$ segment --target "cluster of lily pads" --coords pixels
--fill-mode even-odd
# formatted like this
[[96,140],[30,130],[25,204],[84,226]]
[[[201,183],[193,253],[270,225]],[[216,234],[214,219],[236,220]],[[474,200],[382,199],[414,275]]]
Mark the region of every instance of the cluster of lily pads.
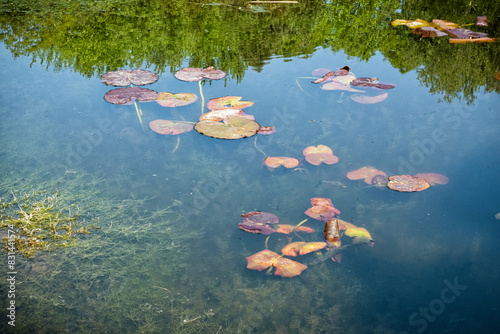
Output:
[[[209,137],[225,139],[238,139],[252,136],[258,133],[268,134],[274,132],[274,127],[262,127],[255,121],[253,116],[244,113],[241,109],[252,106],[255,102],[245,101],[240,101],[242,97],[238,96],[228,96],[211,99],[207,105],[209,112],[203,114],[204,100],[201,85],[202,79],[218,80],[227,76],[224,71],[210,67],[204,69],[187,67],[178,71],[173,75],[180,80],[190,82],[200,82],[200,94],[203,100],[202,105],[202,114],[197,122],[180,121],[160,119],[154,120],[149,123],[151,130],[164,135],[175,135],[190,131],[194,128],[198,132]],[[108,85],[119,86],[130,86],[130,87],[114,89],[106,93],[105,100],[113,104],[126,105],[134,104],[142,125],[142,111],[135,102],[147,102],[154,101],[165,107],[176,107],[188,105],[198,100],[197,95],[192,93],[175,93],[164,92],[158,93],[150,89],[140,88],[132,85],[147,85],[157,81],[158,77],[155,73],[139,69],[133,70],[120,70],[107,73],[101,77],[102,82]]]
[[[450,36],[449,42],[457,44],[472,43],[496,42],[498,38],[489,38],[487,33],[475,32],[468,29],[460,28],[460,25],[446,20],[433,19],[430,23],[422,19],[410,20],[397,19],[391,22],[391,25],[396,26],[404,25],[411,29],[411,32],[424,38],[428,38]],[[476,24],[478,26],[488,26],[488,20],[486,16],[478,16]]]
[[341,68],[333,71],[325,68],[321,68],[313,70],[312,75],[316,77],[321,76],[311,83],[318,84],[322,83],[321,89],[326,90],[336,90],[358,93],[366,93],[366,90],[362,90],[354,87],[365,87],[374,91],[376,95],[370,94],[363,95],[359,94],[355,94],[350,97],[353,101],[363,104],[372,104],[382,102],[388,97],[387,91],[378,95],[377,91],[382,90],[386,90],[394,88],[394,84],[379,82],[379,78],[369,77],[365,77],[357,78],[350,70],[349,66],[345,66]]
[[[328,164],[329,165],[337,163],[339,160],[337,156],[333,155],[332,149],[325,145],[319,145],[317,146],[309,146],[303,150],[303,154],[307,162],[317,166],[322,163]],[[281,166],[288,168],[293,168],[298,166],[301,162],[296,158],[279,156],[273,157],[266,156],[264,163],[268,168],[273,169],[277,168]]]
[[347,178],[351,180],[356,180],[363,179],[366,184],[373,185],[380,188],[388,187],[390,189],[402,192],[415,192],[424,190],[437,184],[446,184],[449,182],[448,178],[444,175],[436,173],[420,173],[413,175],[393,175],[388,177],[386,173],[371,166],[364,166],[364,167],[351,171],[347,173]]
[[[273,267],[276,268],[275,275],[285,277],[292,277],[300,275],[308,266],[285,257],[286,256],[293,257],[319,251],[325,249],[326,253],[321,253],[320,258],[331,258],[334,262],[341,263],[343,250],[353,245],[366,244],[373,248],[374,242],[369,232],[363,228],[334,217],[341,212],[336,209],[329,198],[311,198],[311,207],[304,212],[308,216],[324,223],[324,241],[313,241],[309,242],[303,241],[292,242],[289,237],[289,243],[281,249],[281,255],[267,248],[267,239],[265,249],[246,258],[248,269],[261,271],[267,268],[271,271]],[[273,233],[283,233],[287,234],[299,232],[314,233],[314,229],[302,225],[309,219],[304,220],[295,226],[286,224],[279,224],[279,218],[275,215],[268,212],[255,211],[243,214],[243,221],[237,225],[241,230],[251,233],[269,235]],[[341,236],[353,238],[349,244],[342,246]]]

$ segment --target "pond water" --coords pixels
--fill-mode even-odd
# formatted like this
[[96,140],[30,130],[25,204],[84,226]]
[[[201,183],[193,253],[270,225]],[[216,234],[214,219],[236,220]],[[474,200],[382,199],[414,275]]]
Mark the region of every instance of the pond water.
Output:
[[[459,15],[451,9],[401,10],[395,2],[383,3],[385,11],[367,8],[368,13],[346,14],[336,2],[313,2],[294,13],[293,4],[266,5],[173,2],[167,6],[154,2],[142,12],[133,7],[118,10],[112,3],[92,4],[84,12],[62,6],[44,22],[42,13],[16,9],[2,11],[0,136],[2,220],[12,213],[7,204],[29,192],[33,201],[51,197],[58,212],[70,216],[77,214],[81,226],[93,225],[88,234],[78,234],[76,247],[58,247],[51,252],[39,251],[29,259],[16,252],[14,269],[5,252],[0,266],[4,277],[15,277],[15,297],[9,280],[0,282],[1,304],[6,316],[15,301],[15,319],[3,316],[1,332],[26,333],[94,332],[105,333],[465,333],[494,333],[500,322],[498,250],[500,199],[499,81],[494,77],[500,66],[496,43],[459,45],[416,38],[403,27],[390,27],[391,19],[441,18],[464,23],[476,17],[480,8],[491,11],[488,34],[498,37],[498,11],[480,2],[474,9]],[[364,242],[345,249],[340,263],[319,260],[315,252],[292,259],[310,265],[298,276],[288,278],[246,268],[246,258],[266,248],[277,253],[290,241],[323,241],[324,222],[309,218],[303,225],[315,229],[315,233],[255,234],[240,231],[241,214],[255,210],[276,214],[282,224],[296,225],[304,220],[312,197],[329,198],[341,212],[338,218],[366,229],[374,240],[373,248]],[[262,126],[273,126],[276,132],[235,140],[212,139],[193,130],[176,136],[155,134],[147,124],[156,119],[196,122],[209,99],[235,95],[256,104],[245,109]],[[134,105],[113,105],[102,98],[112,88],[99,80],[107,71],[140,68],[158,73],[159,81],[144,87],[158,92],[195,93],[199,100],[187,106],[165,108],[155,102],[139,103],[141,118]],[[348,172],[370,165],[389,175],[427,173],[444,174],[450,181],[419,192],[404,193],[346,178]],[[316,68],[336,69],[348,65],[355,77],[376,77],[397,87],[386,91],[358,86],[364,93],[321,89],[321,85],[311,83]],[[225,79],[185,82],[175,79],[174,72],[186,67],[215,66],[229,73]],[[362,25],[355,33],[331,18],[350,19],[357,20],[372,16],[381,30],[354,45],[352,38],[364,36]],[[340,160],[335,164],[308,164],[301,151],[311,145],[327,145]],[[265,156],[296,157],[301,163],[295,168],[266,168]],[[378,103],[362,104],[351,98],[356,95],[374,96],[385,93],[388,97]],[[170,6],[177,8],[166,23],[149,24]],[[159,34],[152,26],[173,40],[150,41]],[[351,244],[354,238],[342,235],[343,245]],[[102,29],[118,36],[99,36]],[[36,27],[38,39],[25,27]],[[31,210],[29,205],[13,209]],[[337,39],[342,31],[347,40]]]

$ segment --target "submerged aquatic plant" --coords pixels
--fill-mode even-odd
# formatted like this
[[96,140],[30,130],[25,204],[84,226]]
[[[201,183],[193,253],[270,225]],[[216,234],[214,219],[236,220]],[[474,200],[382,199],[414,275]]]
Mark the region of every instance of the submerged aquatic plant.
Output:
[[90,234],[89,229],[93,228],[93,225],[83,226],[78,220],[79,216],[78,211],[74,214],[71,214],[71,209],[64,210],[57,207],[61,204],[60,193],[56,192],[52,194],[45,190],[33,190],[33,191],[17,194],[11,190],[10,198],[0,197],[1,208],[0,211],[1,216],[0,229],[8,229],[10,238],[3,238],[5,245],[4,250],[8,251],[9,246],[24,257],[31,258],[39,251],[51,251],[61,247],[75,246],[77,239],[76,234]]

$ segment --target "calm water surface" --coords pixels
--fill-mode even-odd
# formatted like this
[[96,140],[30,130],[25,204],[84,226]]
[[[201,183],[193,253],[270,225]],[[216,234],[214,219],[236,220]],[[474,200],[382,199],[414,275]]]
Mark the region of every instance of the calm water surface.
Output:
[[[198,83],[177,81],[171,73],[189,65],[189,56],[177,67],[164,67],[157,82],[146,87],[159,92],[196,93],[199,101],[186,107],[166,108],[152,102],[142,104],[142,127],[133,105],[121,106],[109,104],[102,98],[110,88],[99,81],[103,71],[87,77],[69,67],[57,68],[24,55],[16,57],[3,45],[0,50],[2,82],[0,106],[2,199],[24,189],[57,190],[86,204],[81,218],[102,228],[82,237],[81,246],[40,253],[30,260],[17,256],[16,328],[10,327],[4,317],[1,323],[2,332],[215,333],[494,333],[500,324],[498,242],[500,223],[494,216],[500,212],[499,95],[480,86],[469,104],[459,96],[446,102],[446,93],[434,92],[420,80],[425,67],[403,72],[377,51],[368,60],[318,46],[312,52],[289,56],[277,55],[265,58],[262,67],[249,66],[242,77],[202,82],[204,100],[230,95],[256,103],[245,110],[261,125],[276,127],[276,133],[231,141],[210,138],[193,131],[177,136],[162,136],[148,129],[149,122],[158,118],[196,122],[203,108]],[[299,276],[290,279],[246,269],[246,257],[266,248],[277,252],[290,241],[323,241],[323,223],[310,219],[304,224],[317,230],[313,233],[260,235],[246,233],[237,228],[242,213],[257,210],[278,214],[281,223],[295,225],[305,219],[311,197],[330,198],[344,220],[367,229],[375,241],[374,248],[361,243],[344,251],[341,264],[329,260],[310,266]],[[361,104],[352,100],[353,92],[327,91],[311,83],[312,71],[317,68],[335,69],[347,65],[357,77],[374,77],[397,85],[381,103]],[[348,180],[346,173],[364,166],[373,166],[389,174],[439,173],[448,176],[449,184],[433,186],[422,192],[402,193],[367,185],[361,180]],[[328,145],[339,158],[338,164],[313,166],[305,161],[301,151],[309,145]],[[265,156],[292,156],[302,161],[298,168],[269,170],[263,164]],[[8,285],[0,284],[2,308],[6,314]],[[309,263],[317,256],[311,253],[296,260]],[[154,65],[140,68],[158,72]],[[6,277],[6,255],[1,267]],[[380,93],[366,89],[368,95]],[[343,236],[345,245],[352,239]]]

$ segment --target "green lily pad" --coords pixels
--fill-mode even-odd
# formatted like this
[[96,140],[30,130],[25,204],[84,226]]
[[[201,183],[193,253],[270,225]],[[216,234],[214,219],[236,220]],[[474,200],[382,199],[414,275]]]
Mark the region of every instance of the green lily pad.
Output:
[[190,93],[181,93],[175,94],[167,92],[160,92],[157,99],[157,103],[164,107],[175,107],[188,105],[197,101],[198,98],[196,94]]
[[227,139],[238,139],[252,136],[256,134],[260,127],[259,123],[245,117],[237,116],[229,116],[221,121],[205,120],[200,121],[195,124],[195,130],[201,134],[214,138]]

